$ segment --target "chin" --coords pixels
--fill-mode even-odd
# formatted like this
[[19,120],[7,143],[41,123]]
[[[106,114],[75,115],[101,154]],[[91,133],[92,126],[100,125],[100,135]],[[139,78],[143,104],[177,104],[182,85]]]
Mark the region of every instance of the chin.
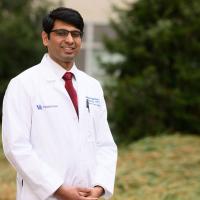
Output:
[[67,57],[69,58],[65,58],[64,57],[63,62],[69,63],[70,62],[74,62],[74,57]]

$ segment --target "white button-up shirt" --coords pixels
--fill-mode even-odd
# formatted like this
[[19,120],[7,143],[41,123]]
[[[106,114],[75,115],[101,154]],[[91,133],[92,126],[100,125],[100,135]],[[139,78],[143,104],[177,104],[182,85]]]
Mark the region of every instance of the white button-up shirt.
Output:
[[109,198],[113,192],[116,165],[117,155],[117,148],[113,140],[107,121],[107,112],[102,89],[98,81],[92,78],[76,68],[75,64],[71,71],[75,76],[75,87],[77,91],[79,111],[79,120],[77,116],[71,100],[64,86],[64,81],[62,77],[66,71],[49,57],[46,53],[40,64],[30,68],[11,80],[8,86],[4,99],[3,106],[2,131],[4,152],[7,158],[17,171],[17,200],[57,200],[52,194],[63,184],[67,186],[91,187],[98,185],[102,186],[105,190],[105,199]]

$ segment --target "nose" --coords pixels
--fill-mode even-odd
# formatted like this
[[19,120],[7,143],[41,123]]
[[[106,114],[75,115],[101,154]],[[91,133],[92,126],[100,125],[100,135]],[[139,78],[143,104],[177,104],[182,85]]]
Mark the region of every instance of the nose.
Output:
[[74,41],[73,37],[72,37],[71,33],[67,33],[69,34],[65,37],[65,41],[68,43],[73,43]]

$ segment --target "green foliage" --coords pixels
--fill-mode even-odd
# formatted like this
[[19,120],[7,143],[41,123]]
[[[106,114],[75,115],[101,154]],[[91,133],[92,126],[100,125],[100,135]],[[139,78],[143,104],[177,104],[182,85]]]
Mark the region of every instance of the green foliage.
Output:
[[172,131],[190,132],[200,134],[200,128],[199,120],[200,112],[200,99],[199,95],[200,87],[200,41],[200,1],[192,0],[175,0],[171,1],[159,0],[139,0],[129,5],[127,10],[114,8],[120,18],[115,21],[111,21],[111,25],[116,33],[116,37],[112,39],[108,38],[105,39],[105,47],[109,53],[121,55],[120,61],[116,63],[108,62],[103,63],[105,68],[114,83],[107,86],[108,98],[110,102],[110,117],[112,128],[117,140],[123,142],[129,142],[147,135],[151,135],[163,132]]
[[23,70],[39,62],[41,58],[44,51],[40,37],[41,27],[41,21],[43,16],[51,4],[49,4],[48,0],[43,1],[21,0],[13,0],[15,1],[7,0],[1,0],[0,5],[0,34],[1,38],[0,49],[0,99],[1,103],[4,92],[9,80]]

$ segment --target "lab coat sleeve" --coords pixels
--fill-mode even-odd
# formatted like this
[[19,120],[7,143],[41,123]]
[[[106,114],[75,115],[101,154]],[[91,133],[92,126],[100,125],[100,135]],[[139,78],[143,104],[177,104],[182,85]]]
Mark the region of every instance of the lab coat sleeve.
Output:
[[31,128],[31,119],[32,111],[30,101],[30,97],[20,81],[15,78],[10,83],[5,94],[3,104],[2,130],[2,135],[4,152],[7,158],[21,176],[26,183],[35,193],[38,197],[38,199],[45,199],[52,195],[60,185],[62,185],[63,181],[54,170],[39,158],[35,152],[30,140]]
[[100,112],[98,116],[95,120],[96,137],[97,147],[97,166],[95,174],[95,180],[94,185],[99,185],[103,187],[105,191],[103,198],[108,199],[113,195],[115,177],[117,158],[117,147],[115,143],[111,134],[109,126],[107,120],[107,110],[101,87],[100,88],[101,93],[100,102]]

